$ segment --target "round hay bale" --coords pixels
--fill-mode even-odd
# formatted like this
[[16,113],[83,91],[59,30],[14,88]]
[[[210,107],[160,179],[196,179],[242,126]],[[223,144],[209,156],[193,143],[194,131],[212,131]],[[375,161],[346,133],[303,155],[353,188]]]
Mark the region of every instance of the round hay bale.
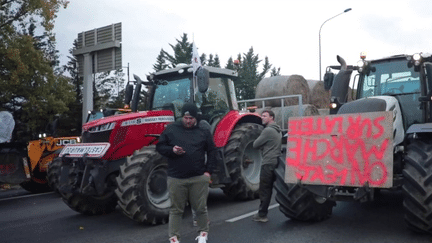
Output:
[[[310,90],[308,84],[306,80],[303,76],[299,75],[293,75],[289,76],[276,76],[262,79],[257,85],[255,99],[266,98],[280,96],[291,95],[295,95],[299,94],[302,95],[302,100],[303,104],[309,103]],[[284,106],[298,105],[298,98],[295,97],[291,98],[284,98]],[[269,100],[265,101],[265,106],[280,107],[281,105],[280,99],[276,99],[274,100]],[[255,106],[262,107],[262,102],[256,102]]]
[[324,82],[322,81],[316,81],[313,86],[310,86],[310,101],[309,103],[315,106],[319,109],[321,109],[328,108],[330,103],[330,91],[324,89]]
[[[275,122],[280,126],[285,129],[287,129],[287,126],[288,118],[292,117],[296,117],[300,116],[300,112],[299,105],[295,105],[293,106],[279,107],[275,107],[271,108],[271,110],[275,113]],[[316,116],[320,115],[320,113],[317,108],[313,105],[309,104],[304,104],[303,107],[303,116]],[[256,112],[261,115],[261,113],[265,110],[270,109],[270,108],[266,107],[267,108],[257,108]],[[283,127],[282,124],[282,116],[283,118]]]

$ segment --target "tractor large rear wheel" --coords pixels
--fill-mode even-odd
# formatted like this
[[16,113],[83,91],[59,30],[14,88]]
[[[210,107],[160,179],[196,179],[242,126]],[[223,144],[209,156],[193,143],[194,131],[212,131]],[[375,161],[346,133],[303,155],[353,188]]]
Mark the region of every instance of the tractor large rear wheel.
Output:
[[237,126],[233,131],[224,150],[224,157],[232,182],[224,187],[222,189],[227,196],[234,199],[245,200],[257,198],[258,194],[260,177],[260,173],[262,162],[262,156],[260,151],[253,148],[253,143],[263,130],[263,126],[253,123],[245,123]]
[[276,177],[275,188],[277,193],[275,198],[279,205],[279,209],[285,216],[295,220],[304,221],[320,221],[326,219],[332,214],[332,210],[336,203],[333,201],[317,196],[296,184],[288,184],[284,182],[285,174],[285,164],[284,160],[279,159],[277,168],[275,169]]
[[119,199],[118,204],[126,216],[138,222],[154,225],[157,224],[164,224],[168,222],[169,211],[171,204],[169,197],[169,193],[167,185],[167,167],[168,169],[167,159],[159,154],[156,150],[154,145],[145,147],[139,151],[135,151],[133,155],[128,158],[126,163],[120,167],[120,173],[117,179],[118,189],[115,191]]
[[404,183],[402,188],[404,193],[404,198],[403,205],[405,213],[405,221],[410,229],[417,232],[432,233],[432,183],[432,141],[413,140],[407,147],[407,151],[405,159],[405,167],[403,171],[404,179]]

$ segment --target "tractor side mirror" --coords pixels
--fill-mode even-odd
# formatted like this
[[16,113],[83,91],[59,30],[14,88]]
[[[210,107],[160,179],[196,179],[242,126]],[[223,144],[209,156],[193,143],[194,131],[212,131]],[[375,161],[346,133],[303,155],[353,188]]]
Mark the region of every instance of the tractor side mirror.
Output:
[[130,102],[132,98],[133,92],[133,85],[130,83],[129,82],[126,86],[125,91],[125,104],[129,105]]
[[204,93],[207,91],[209,85],[209,81],[210,75],[208,70],[202,67],[196,71],[196,75],[198,87],[199,92]]
[[430,62],[426,63],[425,62],[425,67],[427,75],[427,81],[429,89],[427,92],[427,93],[432,92],[432,63],[428,63]]
[[326,90],[330,90],[332,86],[335,74],[329,71],[327,71],[324,76],[324,89]]

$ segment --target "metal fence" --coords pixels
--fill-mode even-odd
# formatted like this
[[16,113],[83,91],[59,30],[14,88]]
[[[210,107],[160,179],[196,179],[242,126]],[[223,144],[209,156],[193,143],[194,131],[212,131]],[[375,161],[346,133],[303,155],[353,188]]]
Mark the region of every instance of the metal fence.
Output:
[[246,110],[248,106],[247,105],[248,103],[253,102],[261,102],[263,108],[265,108],[266,107],[265,102],[271,100],[275,100],[280,99],[281,103],[281,120],[282,124],[279,124],[282,130],[283,131],[287,131],[287,124],[285,120],[284,112],[285,104],[285,98],[296,98],[298,99],[299,111],[299,116],[303,116],[303,112],[304,110],[303,106],[302,95],[288,95],[284,96],[280,96],[265,98],[251,99],[247,100],[243,100],[237,101],[240,110]]

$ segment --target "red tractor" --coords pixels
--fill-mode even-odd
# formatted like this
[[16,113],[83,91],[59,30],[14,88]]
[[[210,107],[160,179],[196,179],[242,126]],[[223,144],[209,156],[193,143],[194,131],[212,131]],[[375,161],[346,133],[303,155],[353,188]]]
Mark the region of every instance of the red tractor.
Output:
[[[183,65],[172,69],[160,71],[149,75],[145,82],[135,75],[136,85],[131,104],[132,112],[108,117],[84,124],[82,136],[83,143],[66,146],[62,151],[58,159],[61,164],[61,169],[58,188],[65,203],[75,211],[88,215],[96,215],[112,212],[118,204],[124,214],[135,221],[150,224],[166,223],[168,219],[170,203],[167,187],[167,160],[155,151],[155,146],[159,136],[168,124],[181,117],[180,111],[183,104],[187,102],[194,102],[202,112],[200,126],[207,126],[213,135],[215,144],[218,150],[218,169],[213,175],[211,187],[222,189],[225,194],[231,198],[241,200],[254,199],[257,195],[262,158],[260,152],[253,149],[252,144],[262,131],[261,118],[255,113],[239,111],[232,80],[237,77],[237,73],[231,70],[208,67],[198,69],[195,83],[192,73],[192,66]],[[146,110],[138,112],[137,107],[142,84],[148,87],[145,97]]]

